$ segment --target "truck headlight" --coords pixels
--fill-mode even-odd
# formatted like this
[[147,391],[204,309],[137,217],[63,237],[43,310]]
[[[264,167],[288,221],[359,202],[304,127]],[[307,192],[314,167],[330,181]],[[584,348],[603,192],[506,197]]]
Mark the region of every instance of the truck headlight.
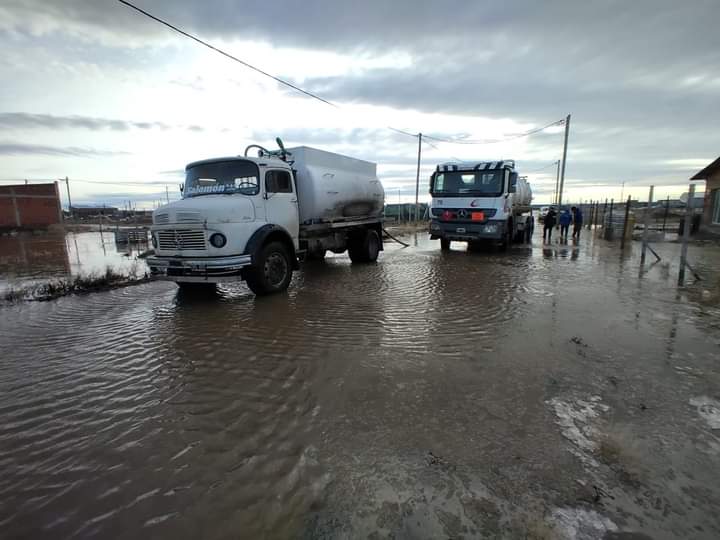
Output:
[[157,249],[158,247],[158,241],[156,236],[155,233],[151,233],[151,241],[153,248]]
[[487,233],[495,233],[497,232],[498,228],[497,224],[486,224],[483,228],[484,232]]
[[227,242],[226,236],[220,233],[215,233],[210,236],[209,240],[212,245],[216,248],[221,248],[225,246]]

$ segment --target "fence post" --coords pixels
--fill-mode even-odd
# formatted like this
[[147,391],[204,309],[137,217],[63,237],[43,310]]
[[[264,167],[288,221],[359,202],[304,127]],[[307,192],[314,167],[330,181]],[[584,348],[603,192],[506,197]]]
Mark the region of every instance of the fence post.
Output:
[[662,230],[664,234],[666,230],[666,224],[669,211],[669,204],[670,198],[671,197],[667,196],[664,215]]
[[678,284],[683,286],[685,274],[685,268],[687,265],[687,255],[691,224],[691,220],[693,209],[692,210],[695,188],[695,184],[690,184],[689,188],[686,211],[684,218],[684,223],[682,243],[680,265]]
[[641,268],[645,265],[646,253],[648,241],[648,235],[650,220],[651,207],[653,198],[654,186],[650,186],[648,201],[644,217],[644,228],[642,241],[641,262]]
[[621,250],[624,250],[626,239],[628,225],[629,219],[629,215],[631,200],[631,196],[629,195],[626,203],[624,223],[621,244]]

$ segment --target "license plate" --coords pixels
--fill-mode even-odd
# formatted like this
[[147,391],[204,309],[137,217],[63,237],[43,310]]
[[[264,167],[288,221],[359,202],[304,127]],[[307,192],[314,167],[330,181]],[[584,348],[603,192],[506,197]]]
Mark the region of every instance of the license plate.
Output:
[[466,229],[461,227],[462,228],[456,228],[456,232],[459,233],[465,233],[466,231]]

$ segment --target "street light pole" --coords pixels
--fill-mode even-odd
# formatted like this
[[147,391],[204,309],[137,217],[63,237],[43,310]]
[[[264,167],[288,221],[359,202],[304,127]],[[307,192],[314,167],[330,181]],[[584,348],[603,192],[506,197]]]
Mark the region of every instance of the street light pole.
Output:
[[68,177],[66,176],[64,180],[66,184],[68,199],[68,210],[70,219],[74,218],[73,217],[73,214],[72,207],[70,190]]
[[557,205],[558,203],[559,186],[560,176],[560,166],[561,160],[557,160],[556,164],[557,168],[556,175],[556,183],[554,196],[553,200],[553,204]]
[[415,210],[414,219],[417,223],[419,214],[419,180],[421,159],[422,137],[422,133],[418,133],[418,156],[417,160],[416,183]]
[[568,114],[565,120],[565,127],[564,144],[562,162],[562,167],[560,181],[560,185],[558,199],[558,210],[562,204],[562,198],[564,186],[565,172],[566,168],[567,152],[568,145],[569,129],[571,117],[572,115]]

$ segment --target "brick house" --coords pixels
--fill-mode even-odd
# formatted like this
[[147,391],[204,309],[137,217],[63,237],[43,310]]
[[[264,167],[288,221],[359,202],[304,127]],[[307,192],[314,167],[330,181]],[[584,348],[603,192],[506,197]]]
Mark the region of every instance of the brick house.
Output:
[[705,231],[720,234],[720,157],[719,157],[691,178],[691,180],[705,180],[706,182],[702,227]]
[[0,229],[31,228],[43,228],[62,222],[60,198],[57,183],[0,186]]

